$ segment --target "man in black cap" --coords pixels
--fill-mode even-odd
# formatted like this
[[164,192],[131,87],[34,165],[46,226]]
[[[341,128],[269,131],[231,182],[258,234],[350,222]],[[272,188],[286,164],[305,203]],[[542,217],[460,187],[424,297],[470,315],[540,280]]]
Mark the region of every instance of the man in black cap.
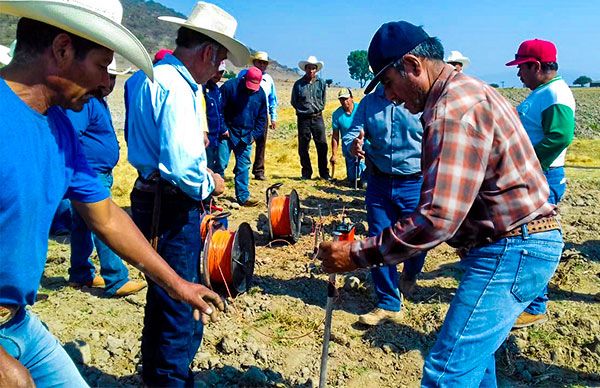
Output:
[[494,353],[504,341],[517,317],[540,292],[557,268],[563,245],[560,226],[554,217],[556,208],[547,202],[549,190],[532,146],[513,106],[490,86],[456,71],[443,61],[443,48],[439,40],[431,37],[421,28],[403,21],[384,24],[376,33],[369,46],[368,60],[377,75],[365,91],[369,93],[379,81],[384,85],[386,98],[404,105],[413,114],[423,112],[421,119],[424,128],[422,160],[423,181],[419,204],[413,213],[400,219],[377,236],[354,242],[323,242],[318,253],[327,272],[345,272],[361,267],[395,264],[444,242],[459,249],[465,271],[436,342],[425,362],[422,386],[496,386]]

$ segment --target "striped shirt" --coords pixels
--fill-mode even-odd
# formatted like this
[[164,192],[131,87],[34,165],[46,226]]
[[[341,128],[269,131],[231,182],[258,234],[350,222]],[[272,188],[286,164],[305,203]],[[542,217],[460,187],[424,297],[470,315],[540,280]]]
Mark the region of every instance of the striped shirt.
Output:
[[532,145],[513,106],[490,86],[476,79],[455,71],[448,64],[433,85],[428,95],[421,120],[424,128],[421,166],[424,176],[419,205],[411,215],[398,221],[379,235],[352,244],[351,257],[357,265],[364,267],[382,263],[391,264],[400,262],[422,250],[430,249],[444,242],[454,247],[463,248],[486,242],[502,233],[542,216],[553,214],[555,206],[547,203],[549,189]]

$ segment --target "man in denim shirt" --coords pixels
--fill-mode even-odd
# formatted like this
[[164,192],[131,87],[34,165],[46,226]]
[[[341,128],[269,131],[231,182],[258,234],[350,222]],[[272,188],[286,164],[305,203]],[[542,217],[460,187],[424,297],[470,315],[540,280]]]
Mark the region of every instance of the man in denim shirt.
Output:
[[[420,162],[421,154],[422,126],[418,119],[402,106],[393,103],[385,98],[383,86],[379,86],[374,93],[366,95],[359,104],[350,129],[343,138],[344,144],[355,157],[365,158],[369,171],[366,195],[367,217],[369,228],[369,236],[377,236],[386,228],[394,224],[396,220],[413,212],[418,204],[422,180]],[[359,322],[369,325],[377,325],[387,320],[399,319],[402,302],[398,286],[398,272],[395,264],[371,269],[377,300],[377,307],[372,311],[359,317]],[[422,252],[408,260],[404,264],[400,285],[402,293],[410,297],[416,285],[416,278],[423,266],[426,254]]]
[[237,78],[227,81],[221,88],[221,94],[223,105],[223,115],[227,130],[228,144],[227,159],[232,151],[235,155],[236,163],[234,170],[235,193],[238,203],[243,206],[258,206],[258,201],[251,198],[248,188],[249,181],[250,157],[253,141],[264,137],[267,118],[266,95],[262,92],[260,84],[262,77],[262,71],[253,65],[246,73],[243,78]]
[[227,139],[223,136],[227,133],[227,129],[224,123],[222,101],[220,89],[218,85],[226,69],[226,64],[222,62],[218,70],[212,78],[207,81],[203,88],[206,102],[206,112],[208,128],[208,135],[209,143],[206,149],[208,167],[214,172],[224,177],[224,169],[227,164],[229,156],[228,152]]

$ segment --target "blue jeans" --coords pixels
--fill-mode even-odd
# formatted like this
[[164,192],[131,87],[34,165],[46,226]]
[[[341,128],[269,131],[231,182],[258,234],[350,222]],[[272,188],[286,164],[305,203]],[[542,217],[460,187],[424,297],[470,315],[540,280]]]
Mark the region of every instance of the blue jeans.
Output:
[[[564,167],[558,167],[556,168],[551,168],[544,174],[548,183],[550,191],[548,202],[557,206],[566,191],[566,180]],[[545,314],[547,310],[548,294],[548,285],[546,285],[542,291],[542,293],[536,297],[532,303],[525,309],[525,312],[535,315]]]
[[[203,331],[203,323],[194,320],[192,307],[186,303],[171,298],[166,291],[147,277],[148,287],[142,336],[141,354],[143,369],[142,376],[145,384],[149,386],[163,386],[176,387],[193,386],[193,375],[189,367],[201,343]],[[200,233],[200,211],[196,202],[180,197],[172,197],[163,193],[158,233],[159,237],[158,252],[178,275],[190,282],[199,283],[199,261],[202,244]],[[151,231],[154,194],[134,189],[131,194],[131,208],[134,221],[148,239]]]
[[62,234],[67,233],[71,231],[72,223],[70,200],[64,198],[59,204],[59,206],[55,214],[52,222],[50,231],[50,235]]
[[[422,177],[393,177],[369,174],[366,195],[367,218],[369,229],[369,236],[379,235],[384,229],[392,225],[401,217],[411,214],[418,204],[422,182]],[[378,300],[377,307],[391,311],[401,311],[401,300],[398,285],[399,278],[396,265],[372,268],[371,271],[376,295]],[[404,262],[403,276],[409,279],[415,279],[422,269],[426,255],[425,251]]]
[[563,247],[562,232],[558,230],[507,238],[471,249],[461,263],[466,268],[436,341],[425,362],[422,383],[423,387],[496,387],[496,381],[494,353],[507,337],[516,319],[547,283],[557,268]]
[[13,319],[0,327],[0,344],[9,354],[15,358],[28,369],[37,387],[88,387],[71,359],[56,338],[49,332],[36,315],[22,307]]
[[[347,179],[352,185],[356,178],[356,164],[355,157],[351,155],[344,155],[346,165]],[[366,169],[366,165],[364,159],[361,159],[359,163],[359,180],[364,181],[366,177],[365,175]]]
[[228,160],[224,165],[225,170],[227,167],[228,161],[231,152],[233,151],[236,162],[233,172],[234,172],[234,177],[235,193],[238,203],[243,204],[249,199],[250,195],[249,189],[248,189],[251,164],[251,157],[252,146],[240,141],[237,145],[234,146],[230,139],[227,142],[227,151],[222,155],[223,160]]
[[229,150],[227,138],[222,140],[218,140],[218,144],[211,144],[206,148],[207,160],[207,166],[215,173],[220,175],[224,178],[224,172],[229,160]]
[[[106,283],[105,290],[106,296],[111,296],[129,280],[129,273],[121,258],[117,255],[101,240],[89,229],[84,221],[72,206],[71,256],[70,257],[69,282],[84,284],[91,282],[95,275],[95,267],[91,260],[91,255],[95,247],[97,252],[100,264],[100,272]],[[110,190],[113,183],[113,178],[111,173],[98,174],[98,177],[106,188]]]

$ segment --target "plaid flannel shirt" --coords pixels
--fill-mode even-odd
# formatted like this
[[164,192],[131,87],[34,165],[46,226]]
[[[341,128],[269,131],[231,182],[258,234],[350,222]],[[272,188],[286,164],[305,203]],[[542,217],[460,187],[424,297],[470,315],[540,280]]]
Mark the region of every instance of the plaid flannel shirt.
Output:
[[401,219],[378,235],[353,243],[350,254],[355,263],[361,267],[398,263],[423,250],[431,249],[443,242],[458,248],[466,248],[492,240],[498,235],[539,217],[554,214],[554,206],[547,202],[549,189],[532,145],[513,106],[490,86],[478,80],[457,72],[448,64],[431,87],[421,119],[424,128],[421,165],[424,177],[418,208],[410,216]]

